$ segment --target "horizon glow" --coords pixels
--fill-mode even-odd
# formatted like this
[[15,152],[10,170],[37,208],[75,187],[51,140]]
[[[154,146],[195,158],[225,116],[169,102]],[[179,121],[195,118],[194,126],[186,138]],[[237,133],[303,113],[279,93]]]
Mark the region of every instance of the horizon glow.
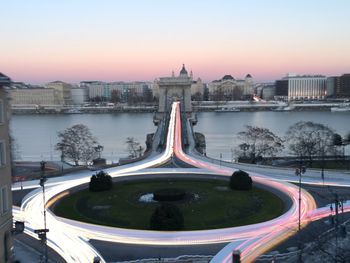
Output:
[[199,77],[206,82],[219,79],[228,73],[239,79],[250,73],[256,81],[271,81],[282,78],[287,73],[337,75],[350,72],[350,35],[348,31],[350,20],[346,10],[350,10],[350,2],[345,0],[330,1],[322,0],[301,1],[253,0],[242,1],[222,0],[215,1],[207,0],[166,0],[100,0],[50,1],[40,0],[26,1],[14,0],[2,3],[2,14],[0,18],[1,39],[0,44],[0,71],[15,80],[35,84],[58,80],[75,83],[85,80],[118,81],[152,81],[156,78],[178,73],[184,63],[188,71],[192,70],[195,79]]

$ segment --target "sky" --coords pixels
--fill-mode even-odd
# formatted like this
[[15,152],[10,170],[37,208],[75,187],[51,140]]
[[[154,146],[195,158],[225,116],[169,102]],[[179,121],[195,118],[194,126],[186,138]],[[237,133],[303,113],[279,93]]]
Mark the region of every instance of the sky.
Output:
[[236,78],[243,78],[249,72],[256,81],[271,81],[281,78],[287,73],[337,75],[350,72],[350,1],[345,0],[161,0],[12,0],[0,2],[0,71],[16,81],[37,84],[58,80],[77,83],[83,80],[122,81],[152,81],[156,78],[171,75],[172,70],[178,73],[184,63],[188,71],[192,70],[195,78],[199,77],[207,82],[229,74]]

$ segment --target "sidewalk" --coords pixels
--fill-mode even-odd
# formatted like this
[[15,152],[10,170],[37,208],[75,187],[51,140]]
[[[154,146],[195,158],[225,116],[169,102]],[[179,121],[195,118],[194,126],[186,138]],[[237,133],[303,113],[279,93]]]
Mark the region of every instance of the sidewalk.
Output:
[[[15,259],[21,263],[30,263],[34,262],[36,263],[41,262],[42,255],[43,249],[41,242],[25,234],[16,235],[14,239]],[[49,263],[65,263],[66,261],[59,255],[53,250],[49,247],[48,252]]]

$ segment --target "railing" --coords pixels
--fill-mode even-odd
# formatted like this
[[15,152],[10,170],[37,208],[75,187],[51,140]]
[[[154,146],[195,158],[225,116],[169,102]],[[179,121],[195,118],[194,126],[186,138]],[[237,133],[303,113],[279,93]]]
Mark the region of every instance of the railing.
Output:
[[180,104],[181,108],[181,120],[182,134],[182,138],[183,148],[187,147],[189,144],[188,136],[187,131],[187,120],[184,105],[182,104]]
[[174,258],[155,258],[141,259],[129,261],[122,261],[124,262],[118,261],[118,263],[148,263],[163,262],[174,263],[172,262],[183,263],[196,262],[205,263],[210,262],[210,261],[213,257],[214,256],[206,255],[184,255]]

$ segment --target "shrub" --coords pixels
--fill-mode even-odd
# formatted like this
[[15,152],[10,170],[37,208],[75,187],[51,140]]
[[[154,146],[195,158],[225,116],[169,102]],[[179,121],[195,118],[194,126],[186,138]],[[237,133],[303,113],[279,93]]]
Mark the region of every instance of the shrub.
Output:
[[230,178],[230,188],[234,190],[251,190],[252,188],[252,180],[248,173],[244,172],[245,171],[237,170],[239,171],[235,171]]
[[178,207],[175,205],[167,203],[162,203],[161,205],[156,208],[151,217],[150,222],[150,229],[154,230],[173,231],[180,230],[184,228],[184,219],[182,214]]
[[112,179],[110,175],[103,171],[101,171],[97,173],[91,176],[91,177],[89,185],[89,190],[93,192],[96,192],[108,190],[112,189],[113,183],[112,184]]

